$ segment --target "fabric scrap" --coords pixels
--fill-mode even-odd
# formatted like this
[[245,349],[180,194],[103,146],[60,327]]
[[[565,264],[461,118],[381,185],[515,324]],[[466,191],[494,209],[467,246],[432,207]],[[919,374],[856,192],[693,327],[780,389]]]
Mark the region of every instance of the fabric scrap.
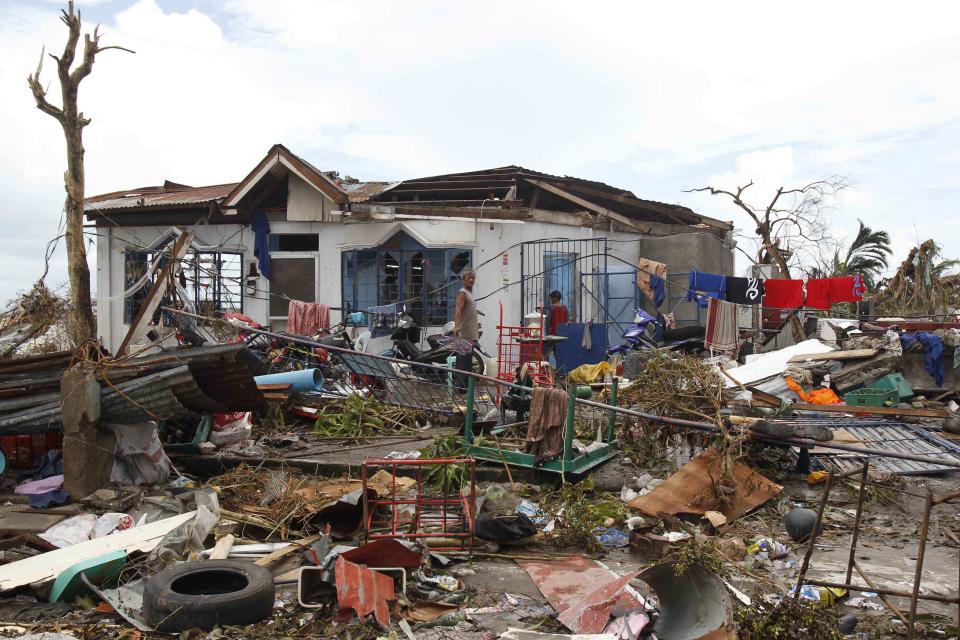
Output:
[[924,353],[924,368],[934,379],[938,387],[942,387],[945,379],[944,358],[944,349],[942,339],[936,335],[924,332],[905,333],[899,338],[905,351],[918,342],[922,344]]
[[259,271],[265,278],[269,280],[271,276],[269,243],[270,227],[269,220],[264,212],[260,211],[253,214],[251,218],[251,227],[254,233],[254,255],[257,259]]
[[831,305],[830,296],[830,279],[808,279],[806,286],[806,297],[805,306],[814,309],[829,310]]

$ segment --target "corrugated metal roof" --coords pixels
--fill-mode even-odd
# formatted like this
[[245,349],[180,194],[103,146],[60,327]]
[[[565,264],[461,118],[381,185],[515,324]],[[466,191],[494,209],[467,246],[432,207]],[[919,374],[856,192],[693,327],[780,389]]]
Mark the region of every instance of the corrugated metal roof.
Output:
[[378,195],[390,187],[400,183],[382,182],[346,182],[341,180],[338,184],[343,191],[347,193],[350,202],[364,202]]
[[85,211],[92,212],[103,210],[134,209],[153,207],[178,207],[219,202],[235,188],[237,183],[197,187],[184,187],[180,185],[147,187],[103,194],[87,198],[85,202]]

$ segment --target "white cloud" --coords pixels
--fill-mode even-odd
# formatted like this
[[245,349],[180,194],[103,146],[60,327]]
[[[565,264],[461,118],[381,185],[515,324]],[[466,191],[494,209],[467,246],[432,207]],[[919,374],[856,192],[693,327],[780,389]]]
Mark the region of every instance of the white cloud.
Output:
[[[834,214],[838,238],[848,236],[857,219],[893,231],[899,248],[923,235],[942,232],[944,220],[956,220],[954,183],[960,163],[960,84],[960,5],[943,4],[907,12],[894,2],[808,3],[801,9],[752,0],[732,9],[721,3],[643,3],[600,1],[584,13],[582,1],[460,3],[324,0],[195,0],[178,0],[176,10],[160,0],[117,0],[97,5],[107,43],[128,46],[138,53],[104,52],[81,90],[81,106],[94,121],[86,132],[89,193],[157,183],[165,178],[196,185],[242,178],[271,144],[282,141],[320,166],[371,179],[390,179],[515,163],[555,173],[579,175],[634,190],[639,196],[687,204],[717,218],[743,220],[727,201],[683,192],[684,188],[754,179],[756,199],[775,187],[841,173],[857,185]],[[0,263],[17,273],[0,278],[0,299],[40,273],[36,257],[56,230],[62,199],[63,139],[55,122],[35,109],[24,83],[44,41],[52,51],[63,45],[57,3],[8,2],[0,6],[0,134],[5,152],[0,158],[0,220],[13,230]],[[960,256],[960,239],[941,238],[948,253]]]

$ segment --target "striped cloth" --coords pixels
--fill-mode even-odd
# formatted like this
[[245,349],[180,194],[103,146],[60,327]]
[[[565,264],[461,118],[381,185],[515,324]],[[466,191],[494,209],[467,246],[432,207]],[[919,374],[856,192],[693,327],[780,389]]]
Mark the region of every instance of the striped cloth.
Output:
[[731,358],[736,358],[739,346],[738,309],[736,304],[715,298],[709,299],[704,343],[705,347],[713,353],[725,355]]

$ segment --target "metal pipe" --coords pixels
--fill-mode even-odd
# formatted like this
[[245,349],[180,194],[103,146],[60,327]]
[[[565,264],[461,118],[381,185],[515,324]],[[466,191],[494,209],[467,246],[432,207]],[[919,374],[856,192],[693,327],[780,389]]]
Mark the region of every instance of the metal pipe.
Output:
[[[899,452],[868,448],[829,442],[823,442],[802,438],[776,438],[750,431],[750,436],[755,440],[774,444],[812,448],[817,447],[862,454],[874,457],[885,457],[912,461],[960,469],[960,461],[942,459]],[[670,425],[711,433],[720,433],[716,425],[647,413],[620,407],[612,409],[620,414],[641,418]],[[309,339],[282,335],[268,331],[245,327],[246,331],[304,345],[321,347],[332,353],[358,354],[355,351],[327,345]],[[493,384],[526,392],[532,392],[531,388],[473,372],[462,372],[468,377]],[[218,321],[218,318],[199,315],[168,307],[162,307],[164,310],[200,320]],[[374,354],[361,354],[366,358],[409,365],[410,361]],[[611,410],[609,405],[588,400],[576,399],[579,404],[605,410]],[[418,368],[448,373],[449,369],[445,366],[416,363]]]
[[563,460],[568,461],[572,460],[572,442],[575,430],[576,385],[569,384],[567,390],[567,405],[563,446]]
[[617,408],[618,381],[618,377],[613,377],[610,392],[610,406],[614,407],[609,411],[608,420],[606,442],[610,443],[614,441],[616,414],[615,410],[613,408]]
[[816,523],[810,535],[808,548],[804,556],[798,577],[794,595],[795,599],[800,597],[800,593],[814,548],[815,542],[822,524],[823,515],[834,480],[834,475],[832,471],[828,474],[825,488],[818,509]]
[[928,488],[920,534],[912,596],[911,597],[910,618],[910,622],[908,627],[907,640],[912,640],[915,634],[916,618],[916,613],[924,559],[931,512],[933,505],[933,495],[929,488]]
[[466,395],[466,412],[464,426],[464,437],[465,445],[469,446],[473,444],[473,438],[474,410],[475,388],[475,379],[472,377],[468,377]]
[[867,477],[868,473],[869,461],[864,461],[859,491],[858,496],[858,500],[852,537],[845,580],[848,584],[851,580],[857,545],[865,495]]

